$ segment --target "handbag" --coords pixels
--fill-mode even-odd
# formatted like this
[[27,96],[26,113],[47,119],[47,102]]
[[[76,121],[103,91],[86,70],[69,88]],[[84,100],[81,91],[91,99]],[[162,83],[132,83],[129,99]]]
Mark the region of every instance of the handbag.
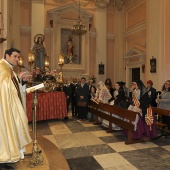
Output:
[[82,107],[86,107],[86,102],[82,101],[78,101],[77,106]]

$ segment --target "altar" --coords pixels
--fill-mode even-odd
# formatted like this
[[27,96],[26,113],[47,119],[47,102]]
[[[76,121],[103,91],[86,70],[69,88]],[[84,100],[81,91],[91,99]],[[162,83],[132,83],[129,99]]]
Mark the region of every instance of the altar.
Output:
[[[67,116],[67,110],[66,97],[64,93],[65,92],[39,92],[41,93],[37,93],[38,104],[37,109],[37,121],[47,120],[52,119],[59,119],[63,118]],[[33,102],[34,100],[34,93],[30,93],[26,95],[26,106],[28,121],[30,122],[32,121],[32,117],[34,106]]]

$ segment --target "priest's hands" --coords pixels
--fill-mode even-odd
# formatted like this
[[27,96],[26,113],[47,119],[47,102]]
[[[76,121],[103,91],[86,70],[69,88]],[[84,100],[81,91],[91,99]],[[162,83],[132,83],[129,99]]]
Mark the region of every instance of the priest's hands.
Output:
[[27,81],[29,81],[30,78],[32,78],[32,75],[27,71],[23,72],[20,72],[18,76],[20,80]]

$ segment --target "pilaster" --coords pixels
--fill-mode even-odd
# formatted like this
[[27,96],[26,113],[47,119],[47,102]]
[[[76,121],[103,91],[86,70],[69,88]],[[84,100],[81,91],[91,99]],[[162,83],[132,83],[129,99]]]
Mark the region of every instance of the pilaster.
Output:
[[[106,31],[106,20],[107,22],[106,17],[107,17],[106,10],[104,9],[97,9],[95,14],[96,20],[96,67],[95,71],[96,69],[96,74],[97,82],[101,80],[101,81],[105,81],[106,77],[106,66],[107,68],[106,61],[106,40],[107,36]],[[104,63],[105,71],[104,69],[105,74],[103,75],[99,75],[98,72],[99,70],[98,65],[102,62],[103,65]]]
[[31,36],[32,42],[31,40],[31,44],[32,48],[34,44],[34,36],[38,34],[43,34],[44,36],[44,23],[45,25],[44,21],[45,23],[44,18],[44,0],[32,0],[32,5],[31,9],[32,7],[31,16]]

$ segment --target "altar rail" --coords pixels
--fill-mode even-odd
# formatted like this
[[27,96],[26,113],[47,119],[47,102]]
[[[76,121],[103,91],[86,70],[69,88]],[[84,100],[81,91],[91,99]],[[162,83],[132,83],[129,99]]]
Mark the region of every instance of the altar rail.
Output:
[[[44,93],[37,93],[38,102],[37,111],[37,121],[53,119],[59,119],[63,118],[67,116],[67,110],[66,97],[64,93],[65,92],[46,92],[48,93],[42,92]],[[30,93],[26,95],[26,105],[28,121],[31,122],[32,120],[32,115],[34,107],[33,103],[34,97],[34,93]]]
[[[112,123],[113,123],[124,129],[126,129],[128,132],[128,138],[126,142],[125,140],[125,144],[130,144],[138,142],[132,139],[132,134],[134,131],[134,126],[135,126],[133,122],[134,122],[138,113],[136,112],[131,111],[126,109],[121,108],[111,105],[101,103],[97,104],[91,101],[90,100],[88,107],[88,111],[92,114],[96,115],[96,116],[104,119],[109,121],[109,131],[112,131]],[[112,114],[113,114],[118,116],[122,118],[119,118],[113,117]],[[108,114],[107,114],[103,112],[108,112]]]

